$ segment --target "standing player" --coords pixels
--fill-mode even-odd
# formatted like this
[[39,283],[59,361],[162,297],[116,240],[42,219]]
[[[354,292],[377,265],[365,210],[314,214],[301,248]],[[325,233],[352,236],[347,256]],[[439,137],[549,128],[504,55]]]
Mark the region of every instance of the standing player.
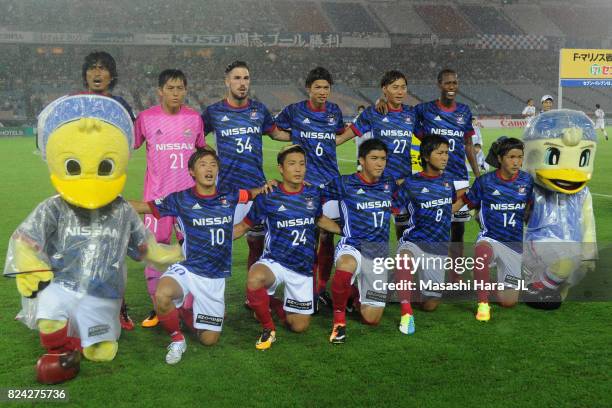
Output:
[[[254,310],[262,326],[262,333],[256,344],[257,349],[262,350],[269,349],[276,338],[275,326],[270,311],[271,307],[280,311],[281,319],[287,311],[285,320],[288,327],[295,332],[304,332],[309,325],[310,317],[314,310],[313,297],[313,267],[316,245],[316,226],[337,234],[341,232],[339,226],[330,219],[322,215],[321,193],[318,187],[304,184],[306,165],[305,152],[300,145],[290,145],[281,150],[277,156],[278,168],[283,180],[278,189],[266,195],[258,196],[246,218],[234,228],[234,239],[239,237],[252,226],[262,222],[266,224],[266,247],[262,257],[249,269],[247,283],[247,295],[250,307]],[[281,283],[285,283],[283,304],[272,296]],[[280,304],[273,305],[273,301]]]
[[[262,134],[268,134],[288,141],[288,134],[277,129],[269,112],[265,105],[249,98],[250,78],[250,72],[246,63],[242,61],[234,61],[225,68],[225,85],[227,89],[226,98],[206,108],[202,114],[205,127],[205,134],[214,132],[218,152],[221,163],[218,183],[225,188],[232,188],[238,186],[245,188],[252,188],[262,185],[265,181],[263,169],[262,140]],[[264,243],[264,233],[263,224],[253,226],[246,236],[249,249],[247,272],[253,263],[262,255]],[[248,212],[252,202],[238,206],[235,222],[239,223]]]
[[102,95],[110,97],[120,103],[128,112],[132,120],[135,121],[135,117],[132,109],[125,99],[120,96],[111,93],[118,81],[118,74],[114,58],[107,52],[100,51],[91,53],[86,56],[82,68],[82,77],[84,85],[88,92]]
[[527,100],[527,104],[524,108],[522,112],[522,116],[527,119],[529,120],[530,119],[536,115],[536,107],[535,109],[533,98],[532,100],[531,98]]
[[[146,142],[147,156],[147,165],[144,183],[143,200],[148,201],[155,200],[174,192],[183,190],[194,185],[187,168],[187,161],[196,148],[205,146],[202,120],[197,112],[184,105],[187,88],[187,80],[182,70],[168,69],[161,72],[158,78],[158,94],[161,103],[148,109],[139,114],[135,126],[135,150]],[[175,220],[171,217],[158,218],[146,214],[144,220],[145,225],[155,236],[158,243],[170,243]],[[148,265],[144,272],[147,283],[147,289],[153,303],[155,305],[155,292],[161,273]],[[154,327],[159,323],[154,310],[148,316],[142,323],[142,327]]]
[[[380,83],[384,97],[387,102],[387,114],[382,114],[377,111],[375,106],[371,106],[364,110],[345,133],[335,139],[338,145],[356,135],[361,137],[370,132],[373,138],[381,140],[386,146],[389,153],[384,174],[397,180],[405,178],[412,174],[410,153],[413,133],[415,125],[415,111],[411,106],[403,104],[407,94],[407,79],[401,71],[392,70],[385,73],[382,78]],[[400,238],[407,223],[408,218],[406,214],[397,214],[395,218],[396,236]]]
[[[118,82],[118,73],[115,60],[109,53],[102,51],[89,53],[85,58],[82,67],[82,77],[83,83],[88,93],[93,93],[109,97],[117,101],[125,108],[133,122],[136,120],[132,109],[125,99],[120,96],[110,93]],[[122,329],[127,330],[134,330],[134,324],[128,313],[128,309],[124,299],[121,307],[119,319]]]
[[549,111],[553,108],[554,98],[550,95],[544,95],[541,99],[541,104],[542,106],[541,113]]
[[[306,170],[305,181],[316,186],[323,184],[334,178],[339,176],[336,154],[336,135],[345,132],[343,115],[338,105],[327,101],[330,94],[333,81],[329,71],[321,67],[316,67],[308,73],[305,84],[310,99],[286,106],[276,118],[276,124],[279,128],[290,131],[290,138],[293,143],[302,146],[306,154]],[[325,288],[331,273],[334,249],[333,235],[320,230],[317,258],[318,284],[319,291],[325,292]],[[326,202],[323,206],[323,214],[332,219],[339,219],[338,201],[333,200]],[[323,303],[329,303],[329,295],[320,298]]]
[[[420,148],[420,160],[423,171],[410,176],[399,188],[397,203],[398,207],[407,209],[410,217],[408,226],[400,240],[398,251],[401,259],[411,260],[407,263],[402,263],[397,270],[397,282],[412,282],[414,274],[418,272],[420,284],[443,284],[444,278],[443,259],[448,255],[452,212],[452,204],[456,197],[453,180],[447,176],[445,170],[449,161],[449,141],[441,135],[431,135],[424,138]],[[400,332],[404,334],[413,334],[415,330],[414,319],[411,304],[411,290],[398,291],[401,309]],[[426,286],[421,290],[422,300],[421,306],[424,311],[433,311],[438,307],[442,293],[434,289],[430,290]],[[420,258],[423,262],[415,266],[411,259]]]
[[186,325],[195,327],[201,344],[212,346],[218,342],[224,318],[225,304],[224,298],[225,280],[231,276],[233,219],[237,204],[246,202],[267,189],[238,190],[234,188],[224,189],[216,183],[219,170],[219,159],[212,148],[204,147],[196,150],[190,157],[188,163],[189,173],[195,181],[195,186],[146,203],[130,201],[139,213],[152,213],[157,218],[167,216],[176,217],[184,233],[183,250],[185,260],[170,267],[161,277],[155,293],[156,307],[160,323],[172,339],[166,358],[167,364],[175,364],[179,362],[187,348],[185,338],[179,327],[179,308],[183,305],[187,296],[193,294],[193,315]]
[[595,104],[596,109],[594,113],[594,114],[596,118],[595,125],[595,129],[596,131],[600,129],[601,129],[605,137],[606,141],[608,140],[608,136],[607,131],[605,125],[605,114],[603,110],[601,108],[599,104]]
[[483,285],[489,284],[489,264],[495,262],[497,266],[497,281],[507,288],[497,293],[500,306],[513,307],[518,300],[519,293],[518,289],[522,273],[523,226],[527,218],[532,197],[533,179],[530,174],[521,170],[524,146],[519,139],[502,137],[495,142],[491,148],[498,170],[483,175],[477,178],[467,194],[459,198],[452,208],[456,209],[467,202],[469,209],[478,208],[481,228],[475,248],[475,259],[481,259],[485,262],[475,262],[474,273],[475,282],[478,286],[478,307],[476,319],[480,321],[490,321],[490,307],[488,301],[488,291]]
[[329,339],[331,343],[340,344],[345,343],[346,333],[346,308],[348,300],[352,293],[351,285],[356,279],[359,292],[360,312],[363,323],[370,325],[377,325],[381,319],[386,302],[387,293],[375,284],[375,280],[384,280],[386,276],[374,274],[370,268],[372,264],[371,260],[388,252],[389,228],[392,210],[393,195],[397,190],[397,185],[394,179],[383,176],[387,159],[387,147],[380,139],[369,139],[360,146],[360,162],[363,171],[350,175],[336,177],[321,187],[323,196],[338,200],[342,209],[343,235],[336,248],[335,259],[336,270],[332,283],[333,317],[333,328]]
[[[427,135],[441,135],[449,142],[449,157],[445,172],[445,176],[453,180],[457,196],[464,194],[469,184],[469,177],[465,163],[467,159],[475,177],[480,176],[480,170],[477,162],[472,139],[474,132],[472,125],[472,114],[468,106],[455,101],[458,90],[458,80],[457,73],[449,68],[440,71],[437,78],[440,91],[440,99],[433,101],[416,105],[417,127],[417,137],[423,138]],[[465,205],[461,210],[453,214],[453,219],[451,225],[451,241],[455,244],[450,247],[450,256],[454,259],[463,256],[463,238],[465,230],[465,222],[469,221],[470,215]],[[451,270],[451,281],[458,281],[460,276]]]

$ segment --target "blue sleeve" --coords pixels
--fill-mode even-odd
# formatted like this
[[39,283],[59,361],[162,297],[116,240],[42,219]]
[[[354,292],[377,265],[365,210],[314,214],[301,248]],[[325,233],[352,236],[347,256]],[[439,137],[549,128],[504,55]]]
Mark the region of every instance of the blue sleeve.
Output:
[[406,207],[406,200],[407,196],[406,192],[407,188],[405,187],[406,185],[406,180],[401,186],[397,186],[393,193],[392,207],[400,210]]
[[321,193],[321,197],[328,200],[341,200],[344,196],[344,191],[342,179],[341,177],[337,177],[319,186]]
[[204,135],[206,135],[214,131],[214,129],[211,118],[209,110],[210,110],[210,107],[208,107],[203,111],[202,115],[202,119],[204,124]]
[[464,200],[469,208],[476,208],[480,207],[482,199],[483,190],[482,183],[482,177],[478,177],[465,195]]
[[292,120],[292,116],[293,116],[291,111],[292,105],[289,105],[286,107],[276,116],[275,121],[277,126],[282,129],[286,130],[290,130],[292,126],[291,124]]
[[424,109],[424,105],[423,104],[419,104],[415,106],[414,111],[415,119],[414,132],[415,136],[420,139],[424,136],[423,123]]
[[154,212],[154,215],[159,218],[167,216],[179,217],[179,213],[180,207],[178,203],[178,193],[173,193],[165,197],[157,199],[152,202],[155,209],[157,213]]
[[261,195],[254,200],[252,205],[248,213],[245,218],[245,222],[251,225],[255,225],[263,223],[264,219],[266,218],[265,205],[265,196]]
[[465,136],[468,137],[469,135],[470,139],[475,133],[475,131],[472,124],[472,115],[471,111],[468,106],[467,109],[466,115],[465,132]]
[[343,114],[339,107],[336,105],[336,132],[339,133],[343,132],[345,128],[345,122],[344,124]]
[[275,123],[268,109],[263,105],[262,104],[262,108],[264,116],[262,127],[263,133],[269,132],[273,130],[275,126]]
[[368,108],[362,112],[354,121],[353,126],[353,130],[357,130],[359,132],[355,132],[360,136],[366,133],[371,131],[371,108]]

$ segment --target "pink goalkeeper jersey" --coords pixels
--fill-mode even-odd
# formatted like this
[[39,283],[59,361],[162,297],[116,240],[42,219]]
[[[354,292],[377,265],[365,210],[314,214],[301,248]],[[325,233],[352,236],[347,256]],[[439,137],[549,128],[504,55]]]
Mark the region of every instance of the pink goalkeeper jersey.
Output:
[[188,160],[195,148],[205,146],[203,131],[203,122],[198,112],[183,105],[177,114],[171,115],[164,112],[159,104],[150,108],[140,113],[135,124],[135,140],[134,149],[139,148],[146,140],[147,158],[147,164],[144,185],[144,201],[151,201],[177,191],[181,191],[193,186],[194,182],[188,172]]

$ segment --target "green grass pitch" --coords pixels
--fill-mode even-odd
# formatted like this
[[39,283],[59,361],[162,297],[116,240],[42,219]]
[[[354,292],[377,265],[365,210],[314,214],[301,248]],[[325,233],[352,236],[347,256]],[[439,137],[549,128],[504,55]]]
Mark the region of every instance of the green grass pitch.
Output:
[[[610,319],[612,303],[568,303],[555,312],[542,312],[520,305],[510,311],[494,306],[492,320],[484,325],[473,318],[474,303],[443,304],[435,313],[415,312],[417,333],[410,337],[400,335],[397,329],[399,309],[395,303],[387,307],[380,327],[364,327],[354,317],[349,319],[347,344],[333,347],[328,342],[332,314],[327,310],[314,317],[310,329],[299,336],[279,327],[277,334],[278,340],[268,352],[257,352],[254,346],[260,327],[243,305],[245,281],[246,243],[241,239],[235,243],[233,276],[228,283],[226,296],[227,317],[220,343],[212,349],[199,345],[193,337],[188,337],[188,349],[179,365],[169,367],[164,360],[169,337],[159,329],[137,329],[122,334],[116,359],[109,363],[82,362],[80,375],[73,381],[56,387],[68,389],[71,405],[80,406],[275,406],[363,406],[430,407],[447,406],[544,407],[612,407],[609,377],[612,364]],[[0,143],[2,178],[1,200],[3,215],[0,219],[0,255],[3,264],[9,237],[16,227],[39,202],[53,194],[46,166],[35,152],[34,140],[30,138],[1,138]],[[20,300],[13,279],[3,279],[0,283],[0,328],[0,387],[22,388],[41,387],[35,382],[34,365],[42,351],[37,334],[12,319],[19,309]],[[593,193],[599,243],[612,243],[612,193],[610,179],[612,168],[612,143],[601,138],[596,157],[596,169],[590,187]],[[130,261],[126,297],[132,317],[138,324],[151,308],[143,276],[143,265]],[[146,156],[142,148],[131,159],[125,198],[140,198]],[[278,143],[265,139],[265,171],[269,177],[277,177],[275,159]],[[339,148],[341,172],[348,173],[354,170],[354,144],[350,142]],[[502,133],[519,136],[520,132],[483,129],[487,146]],[[474,240],[477,230],[476,222],[469,222],[465,241]]]

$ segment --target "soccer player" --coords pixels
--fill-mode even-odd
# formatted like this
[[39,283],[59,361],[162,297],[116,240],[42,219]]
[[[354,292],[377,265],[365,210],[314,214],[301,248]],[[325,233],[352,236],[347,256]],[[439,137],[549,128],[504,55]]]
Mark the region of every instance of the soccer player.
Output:
[[[202,120],[197,112],[183,104],[187,93],[187,78],[181,70],[167,69],[159,73],[157,94],[160,98],[160,104],[145,110],[138,115],[135,126],[135,150],[146,142],[147,156],[147,166],[145,175],[143,200],[151,201],[193,186],[194,182],[187,169],[187,161],[196,148],[205,146]],[[175,220],[170,216],[159,219],[150,215],[145,215],[144,220],[145,225],[155,236],[158,243],[170,243]],[[155,292],[161,273],[150,266],[146,266],[144,272],[147,284],[147,289],[153,303],[155,305]],[[158,323],[158,319],[153,309],[142,323],[142,327],[155,327]]]
[[111,92],[118,82],[118,73],[115,60],[109,53],[101,51],[91,53],[86,56],[82,68],[82,77],[84,85],[88,92],[102,95],[110,97],[114,99],[122,105],[128,112],[132,120],[135,121],[135,117],[132,108],[125,99],[120,96],[111,94]]
[[605,125],[605,114],[603,110],[601,108],[599,104],[595,104],[596,109],[594,113],[594,114],[596,118],[595,125],[595,129],[596,131],[600,129],[601,129],[605,137],[606,141],[608,140],[608,136],[607,131]]
[[545,112],[550,111],[553,107],[554,98],[550,95],[544,95],[541,99],[541,104],[542,106],[541,113]]
[[[250,69],[244,61],[234,61],[226,67],[225,74],[226,98],[206,108],[202,114],[205,127],[205,135],[213,131],[216,141],[216,145],[221,163],[219,178],[219,185],[225,188],[240,186],[244,188],[251,188],[262,185],[265,180],[263,169],[262,140],[262,135],[265,134],[287,140],[289,135],[276,127],[266,106],[260,102],[249,98],[250,80]],[[247,241],[249,248],[247,267],[247,272],[253,263],[262,255],[264,243],[264,231],[263,224],[253,226],[247,234]],[[252,202],[238,206],[235,222],[239,223],[248,212]]]
[[[433,287],[429,288],[428,285],[445,283],[443,259],[448,256],[452,213],[452,203],[457,198],[452,178],[448,177],[445,170],[450,159],[450,142],[441,135],[429,135],[424,137],[420,149],[420,160],[423,171],[412,175],[400,186],[396,205],[401,208],[407,208],[409,215],[409,224],[399,242],[398,253],[403,261],[398,265],[396,281],[412,282],[414,274],[418,272],[422,298],[421,308],[425,311],[435,311],[439,305],[442,294]],[[398,291],[401,309],[400,332],[404,334],[413,334],[415,330],[414,319],[411,304],[411,289]],[[422,261],[418,265],[414,260],[418,258]]]
[[495,166],[498,170],[483,175],[477,178],[467,194],[459,198],[452,208],[456,209],[467,202],[469,209],[478,208],[481,228],[475,247],[475,258],[474,275],[478,296],[478,309],[475,318],[480,321],[489,321],[491,316],[488,300],[488,289],[484,286],[489,284],[489,266],[493,261],[497,266],[497,281],[506,288],[498,293],[498,300],[502,307],[513,307],[518,300],[519,293],[518,289],[522,273],[523,226],[526,221],[532,199],[533,179],[529,173],[521,170],[524,146],[519,139],[502,137],[490,148],[495,160]]
[[[371,133],[373,138],[381,140],[386,146],[389,153],[384,174],[397,180],[405,178],[412,174],[411,167],[411,158],[410,154],[412,138],[415,125],[415,111],[411,106],[403,104],[407,94],[407,78],[401,71],[392,70],[385,73],[381,80],[380,85],[387,104],[387,114],[382,114],[377,111],[375,106],[368,107],[360,114],[346,132],[336,138],[336,143],[340,144],[352,137]],[[406,226],[408,218],[406,214],[395,214],[396,237],[401,237],[403,230]]]
[[[309,72],[306,78],[305,85],[309,98],[303,101],[289,105],[278,114],[275,120],[278,127],[284,130],[289,130],[292,143],[302,146],[306,154],[306,170],[305,181],[316,186],[323,184],[334,178],[339,176],[336,154],[336,135],[345,132],[343,115],[338,105],[327,101],[333,84],[332,76],[326,68],[316,67]],[[323,294],[320,299],[323,304],[329,304],[329,296],[325,291],[333,263],[334,246],[333,235],[321,230],[319,236],[319,246],[317,254],[318,288],[317,293]],[[324,203],[323,208],[323,214],[332,219],[339,219],[338,201],[332,200]]]
[[527,104],[524,108],[522,112],[522,116],[527,119],[530,119],[536,115],[536,107],[535,109],[533,98],[532,100],[531,98],[527,100]]
[[184,233],[183,250],[185,260],[170,267],[161,277],[155,293],[155,304],[160,324],[172,338],[166,357],[167,364],[175,364],[179,362],[187,347],[184,335],[179,327],[179,310],[190,293],[193,297],[193,315],[186,309],[181,310],[184,322],[195,329],[201,344],[212,346],[218,342],[224,318],[225,303],[224,298],[225,280],[231,276],[233,219],[237,204],[249,201],[263,191],[267,191],[265,187],[250,190],[224,189],[216,183],[220,162],[215,150],[209,147],[203,147],[196,150],[190,157],[188,163],[189,173],[195,181],[195,186],[146,203],[133,201],[129,201],[139,213],[152,213],[158,219],[165,216],[176,217]]
[[[260,350],[268,349],[276,339],[276,331],[269,307],[274,308],[290,329],[295,332],[304,332],[309,325],[310,317],[314,310],[313,297],[313,267],[316,245],[316,226],[337,234],[341,232],[339,226],[329,218],[322,215],[321,193],[318,187],[304,184],[304,178],[306,171],[306,159],[304,149],[298,145],[290,145],[281,150],[277,156],[278,168],[283,180],[278,189],[266,195],[258,196],[248,214],[241,223],[234,228],[234,239],[238,238],[254,225],[264,222],[266,226],[266,246],[263,255],[249,270],[247,281],[247,295],[250,307],[254,310],[262,326],[262,333],[256,344],[256,348]],[[276,289],[284,282],[284,303],[273,297]]]
[[[134,123],[135,117],[132,108],[125,99],[120,96],[110,93],[118,82],[118,73],[115,60],[109,53],[102,51],[97,51],[89,54],[85,57],[82,67],[82,77],[83,83],[88,93],[93,93],[109,97],[117,101],[125,108]],[[134,324],[128,313],[128,308],[124,300],[121,305],[119,320],[123,330],[134,330]]]
[[[455,101],[459,86],[457,73],[449,68],[440,71],[437,78],[440,95],[438,100],[420,104],[416,106],[417,126],[417,137],[423,138],[427,135],[442,135],[449,143],[449,157],[444,175],[453,180],[457,196],[463,195],[469,185],[469,178],[465,163],[467,159],[475,177],[480,176],[480,170],[476,158],[472,141],[474,130],[472,126],[472,114],[468,106]],[[470,215],[465,205],[461,210],[453,214],[453,220],[451,224],[451,241],[455,244],[450,247],[450,256],[455,259],[463,255],[463,238],[465,230],[465,222],[469,221]],[[451,281],[458,281],[460,276],[451,270]]]
[[[397,190],[397,185],[394,179],[383,175],[387,159],[387,146],[380,140],[375,138],[365,141],[360,147],[360,162],[363,171],[350,175],[336,177],[321,187],[323,197],[339,200],[342,209],[343,235],[336,248],[335,257],[336,270],[332,282],[333,318],[333,326],[329,341],[334,344],[341,344],[345,342],[346,334],[346,308],[349,297],[354,296],[360,304],[360,313],[364,324],[377,325],[381,319],[386,302],[386,290],[378,288],[375,281],[380,279],[382,284],[386,276],[376,274],[369,267],[373,258],[388,254],[389,228],[392,210],[393,195]],[[359,294],[353,295],[352,283],[356,280]]]
[[[362,142],[370,138],[371,138],[371,133],[367,133],[365,134],[364,134],[360,137],[355,139],[356,151],[355,153],[356,157],[357,167],[357,171],[361,171],[361,168],[359,162],[359,147]],[[354,124],[354,122],[366,108],[364,105],[359,105],[357,108],[356,116],[354,117],[353,122]]]

